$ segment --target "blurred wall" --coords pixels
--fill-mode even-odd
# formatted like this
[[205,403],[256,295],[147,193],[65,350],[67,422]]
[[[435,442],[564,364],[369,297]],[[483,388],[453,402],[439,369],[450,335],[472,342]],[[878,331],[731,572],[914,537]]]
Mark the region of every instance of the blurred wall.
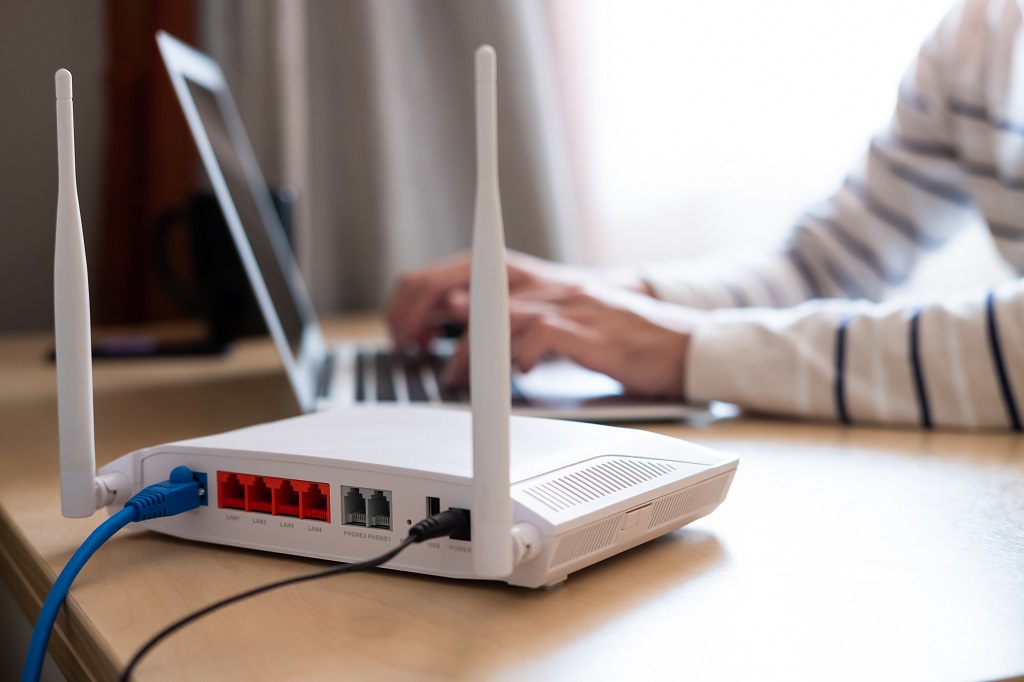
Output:
[[0,0],[0,197],[0,331],[52,329],[53,319],[52,295],[53,251],[57,190],[56,132],[54,72],[63,66],[73,73],[78,188],[93,283],[97,281],[100,194],[104,143],[104,3],[100,0],[43,0],[39,2]]

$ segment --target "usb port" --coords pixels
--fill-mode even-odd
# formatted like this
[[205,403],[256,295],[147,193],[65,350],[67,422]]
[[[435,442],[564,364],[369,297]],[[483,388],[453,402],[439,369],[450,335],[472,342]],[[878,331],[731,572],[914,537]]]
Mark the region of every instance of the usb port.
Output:
[[440,513],[440,498],[436,497],[426,497],[426,519]]

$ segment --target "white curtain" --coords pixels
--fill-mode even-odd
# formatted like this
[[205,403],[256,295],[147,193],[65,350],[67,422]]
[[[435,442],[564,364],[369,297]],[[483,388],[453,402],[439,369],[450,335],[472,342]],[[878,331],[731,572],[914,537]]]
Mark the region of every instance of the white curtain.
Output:
[[296,230],[296,251],[320,312],[380,307],[400,272],[469,246],[475,179],[473,81],[473,54],[478,44],[489,43],[498,51],[500,176],[508,246],[549,258],[578,261],[581,234],[546,4],[539,0],[276,0],[259,2],[205,0],[202,6],[202,47],[222,64],[269,183],[294,183],[300,191]]

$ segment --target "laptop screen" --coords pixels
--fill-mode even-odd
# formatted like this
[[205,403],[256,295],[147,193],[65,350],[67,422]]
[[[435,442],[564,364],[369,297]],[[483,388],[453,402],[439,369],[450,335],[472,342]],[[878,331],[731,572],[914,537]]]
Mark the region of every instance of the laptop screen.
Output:
[[304,328],[304,322],[294,284],[290,282],[288,273],[295,269],[294,258],[277,215],[274,211],[268,190],[261,178],[247,177],[234,140],[215,93],[186,77],[185,81],[209,140],[229,193],[244,230],[273,305],[293,355],[298,356]]

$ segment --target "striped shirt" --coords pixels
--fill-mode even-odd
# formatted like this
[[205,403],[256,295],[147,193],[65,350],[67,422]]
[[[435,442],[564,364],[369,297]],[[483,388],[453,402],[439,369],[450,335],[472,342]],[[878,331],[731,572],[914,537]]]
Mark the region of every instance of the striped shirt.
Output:
[[994,289],[915,304],[879,302],[891,288],[905,280],[921,257],[947,241],[961,226],[980,221],[986,225],[1001,255],[1018,275],[1024,275],[1024,21],[1016,0],[965,0],[952,9],[924,45],[901,83],[895,114],[888,127],[873,139],[862,161],[830,199],[804,213],[780,252],[755,262],[703,271],[686,266],[650,265],[643,274],[660,299],[712,311],[691,340],[685,395],[694,400],[726,400],[765,413],[837,420],[846,423],[882,423],[942,427],[1022,429],[1024,417],[1024,277]]

